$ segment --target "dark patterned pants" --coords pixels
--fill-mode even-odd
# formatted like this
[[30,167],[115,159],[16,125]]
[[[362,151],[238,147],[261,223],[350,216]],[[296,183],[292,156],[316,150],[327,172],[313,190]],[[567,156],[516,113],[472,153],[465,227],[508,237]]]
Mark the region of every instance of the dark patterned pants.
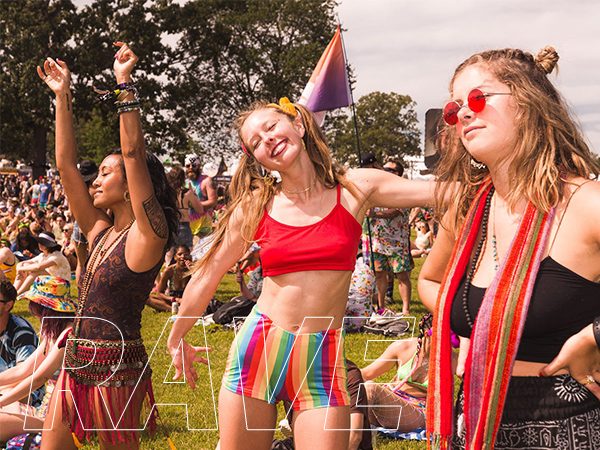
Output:
[[[494,448],[498,450],[526,449],[543,450],[547,449],[574,450],[589,450],[600,449],[600,401],[586,388],[567,374],[553,377],[512,377],[509,385],[506,402]],[[461,387],[455,410],[455,427],[452,449],[465,449],[465,432],[463,408],[464,400],[463,387]]]

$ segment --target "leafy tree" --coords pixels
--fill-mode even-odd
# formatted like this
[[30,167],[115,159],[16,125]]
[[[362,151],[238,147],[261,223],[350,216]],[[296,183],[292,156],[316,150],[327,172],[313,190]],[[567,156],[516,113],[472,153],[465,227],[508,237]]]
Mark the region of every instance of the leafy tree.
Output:
[[[408,96],[395,93],[384,93],[376,91],[361,97],[356,104],[356,115],[361,154],[372,152],[382,162],[391,157],[402,159],[406,156],[415,156],[420,154],[420,134],[414,101]],[[324,130],[328,138],[334,157],[338,162],[358,166],[359,164],[356,148],[356,141],[354,123],[350,110],[342,110],[332,117],[327,118]]]
[[169,91],[169,105],[173,113],[173,120],[179,128],[193,134],[203,145],[209,154],[225,154],[234,148],[231,136],[230,126],[238,111],[259,99],[276,100],[281,96],[299,97],[319,57],[330,40],[335,29],[334,8],[336,4],[334,0],[276,0],[260,1],[197,0],[189,2],[177,10],[172,9],[173,17],[165,18],[165,30],[170,25],[172,34],[180,27],[182,33],[178,42],[169,76],[174,82]]
[[234,148],[230,126],[237,112],[257,99],[275,100],[281,96],[298,97],[335,29],[335,0],[191,0],[181,6],[170,0],[97,0],[77,9],[70,0],[15,0],[0,2],[0,55],[2,59],[0,86],[1,151],[8,156],[34,160],[38,171],[52,153],[54,115],[52,96],[39,79],[35,69],[48,56],[65,60],[71,70],[76,133],[80,157],[98,161],[118,144],[118,117],[111,102],[100,104],[94,101],[93,85],[104,89],[113,88],[115,83],[112,68],[116,40],[131,43],[140,60],[134,76],[142,104],[142,120],[148,148],[155,153],[173,153],[178,161],[188,151],[204,152],[205,156],[226,154]]
[[72,54],[68,42],[72,35],[75,24],[76,11],[70,0],[20,0],[0,2],[0,58],[2,62],[0,70],[0,149],[9,158],[19,158],[32,163],[33,175],[37,177],[44,173],[47,153],[47,134],[53,122],[51,106],[51,97],[39,78],[35,67],[43,64],[45,58],[51,54],[59,54],[66,59]]

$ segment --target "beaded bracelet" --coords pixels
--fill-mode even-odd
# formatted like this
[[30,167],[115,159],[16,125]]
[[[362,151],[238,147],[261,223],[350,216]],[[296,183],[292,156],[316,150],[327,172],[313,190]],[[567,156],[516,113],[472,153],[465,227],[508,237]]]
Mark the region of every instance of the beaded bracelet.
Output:
[[122,107],[117,109],[118,114],[122,114],[127,112],[136,111],[140,111],[140,109],[138,106],[135,106],[131,107]]
[[599,316],[594,319],[593,325],[593,329],[594,337],[596,341],[598,347],[600,348],[600,316]]
[[120,108],[123,107],[135,106],[139,106],[140,105],[140,101],[137,99],[129,101],[119,101],[114,103]]

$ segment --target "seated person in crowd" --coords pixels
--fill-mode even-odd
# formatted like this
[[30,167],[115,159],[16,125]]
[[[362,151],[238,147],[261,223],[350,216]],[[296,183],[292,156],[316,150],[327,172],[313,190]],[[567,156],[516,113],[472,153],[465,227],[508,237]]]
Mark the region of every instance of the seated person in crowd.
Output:
[[236,273],[236,280],[240,287],[240,294],[248,299],[256,301],[260,295],[262,291],[263,282],[262,267],[259,260],[259,265],[251,272],[249,278],[248,283],[246,283],[241,266],[243,265],[241,263]]
[[43,232],[38,236],[34,237],[42,253],[31,259],[17,264],[17,273],[14,285],[19,295],[28,290],[37,276],[48,275],[61,278],[66,280],[70,280],[71,269],[68,261],[61,251],[61,247],[56,241],[52,232]]
[[76,271],[77,263],[77,257],[75,243],[72,237],[73,233],[73,223],[65,223],[63,230],[63,234],[62,253],[67,259],[69,263],[72,272]]
[[14,283],[16,275],[16,269],[18,260],[14,254],[10,249],[11,245],[9,240],[3,236],[0,239],[0,268],[1,272],[0,277],[4,277],[12,283]]
[[[38,345],[38,338],[36,332],[31,324],[26,320],[10,313],[17,298],[17,292],[13,285],[5,278],[0,280],[0,377],[2,377],[2,373],[24,362],[29,356],[35,352]],[[30,402],[35,405],[40,402],[44,392],[35,391]]]
[[39,254],[40,252],[37,242],[26,224],[20,224],[18,234],[14,243],[12,244],[11,249],[19,261],[24,261],[29,260]]
[[[29,300],[29,311],[43,324],[40,334],[42,341],[36,351],[20,364],[0,373],[0,424],[0,441],[4,441],[31,430],[41,430],[58,372],[63,362],[66,339],[75,317],[76,305],[70,297],[70,281],[55,277],[43,276],[35,279],[32,288],[20,297],[19,300]],[[36,389],[31,397],[35,401],[26,402],[31,389]],[[44,396],[44,385],[48,380],[48,391]]]
[[417,235],[415,239],[411,244],[411,253],[413,257],[417,257],[424,256],[428,254],[433,243],[432,240],[432,233],[427,222],[419,220],[415,225]]
[[[366,382],[364,386],[367,394],[369,407],[369,420],[371,425],[403,432],[408,432],[425,426],[425,414],[428,380],[428,375],[430,348],[430,332],[434,317],[429,313],[420,320],[418,337],[394,342],[384,351],[382,355],[369,365],[361,370],[363,378]],[[390,383],[381,384],[370,381],[388,372],[391,368],[396,368],[395,376]],[[457,355],[453,352],[453,368],[456,372]],[[458,346],[458,342],[454,342],[452,346]]]
[[189,248],[185,245],[180,245],[175,248],[174,259],[175,263],[166,268],[162,273],[155,289],[150,295],[145,304],[159,311],[171,311],[172,303],[176,301],[180,302],[185,288],[190,279],[191,257]]

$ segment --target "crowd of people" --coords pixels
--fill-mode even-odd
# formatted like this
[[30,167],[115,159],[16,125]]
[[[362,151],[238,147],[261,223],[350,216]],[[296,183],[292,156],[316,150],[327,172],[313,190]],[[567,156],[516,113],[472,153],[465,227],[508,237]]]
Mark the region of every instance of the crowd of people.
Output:
[[[55,160],[59,173],[36,179],[23,174],[0,177],[0,421],[0,442],[31,428],[43,429],[40,448],[74,448],[97,433],[103,448],[138,448],[142,413],[151,432],[156,428],[157,409],[143,413],[146,404],[154,404],[151,372],[142,339],[141,320],[143,307],[178,313],[167,342],[178,379],[184,375],[192,390],[199,381],[194,363],[207,363],[206,349],[185,341],[197,317],[237,305],[246,309],[230,350],[219,396],[219,448],[290,448],[371,449],[370,426],[405,432],[425,429],[432,449],[593,448],[600,440],[600,235],[597,224],[600,170],[559,92],[548,79],[559,57],[550,46],[535,56],[516,49],[492,50],[473,55],[458,66],[450,82],[450,100],[443,109],[446,136],[434,182],[405,179],[401,160],[391,158],[381,165],[373,153],[362,156],[361,168],[343,169],[333,162],[322,131],[309,110],[282,97],[278,103],[254,102],[233,122],[240,145],[240,164],[228,188],[229,205],[213,220],[218,193],[212,179],[202,173],[200,156],[190,153],[183,164],[166,168],[145,147],[139,112],[140,102],[131,74],[139,58],[127,44],[117,41],[113,70],[119,89],[112,92],[119,115],[120,149],[109,153],[99,165],[87,159],[78,164],[69,71],[64,60],[47,58],[37,74],[56,96]],[[419,297],[431,312],[422,317],[415,337],[394,342],[372,363],[361,368],[344,356],[346,332],[358,331],[371,312],[382,318],[397,281],[402,308],[395,317],[409,316],[414,258],[426,257],[418,282]],[[215,305],[213,297],[225,273],[234,272],[241,294],[227,305]],[[278,402],[285,402],[294,439],[286,444],[273,442]],[[31,323],[10,313],[17,300],[28,301],[32,315],[43,321],[39,340]],[[454,374],[463,380],[454,405]],[[54,411],[52,424],[43,421],[47,410]],[[374,382],[393,369],[388,383]]]

